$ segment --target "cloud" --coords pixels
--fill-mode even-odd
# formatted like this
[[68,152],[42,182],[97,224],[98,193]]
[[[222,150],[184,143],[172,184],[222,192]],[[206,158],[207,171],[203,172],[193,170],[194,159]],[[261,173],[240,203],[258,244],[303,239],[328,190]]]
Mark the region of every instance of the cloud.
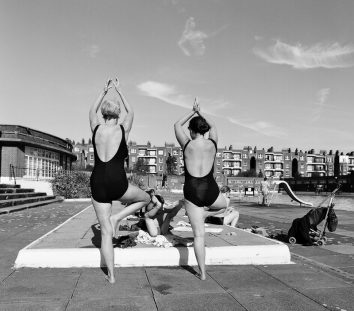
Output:
[[93,44],[89,46],[87,46],[84,50],[84,52],[91,58],[96,58],[101,49],[100,48],[98,45]]
[[317,101],[316,104],[321,106],[325,105],[325,103],[327,100],[330,93],[330,89],[328,88],[323,88],[318,91],[316,97],[317,97]]
[[[269,123],[264,121],[242,121],[231,118],[216,112],[216,111],[229,105],[228,102],[221,100],[221,101],[206,99],[201,99],[198,101],[202,103],[203,112],[209,115],[227,120],[233,124],[243,127],[267,136],[280,137],[285,135],[284,130]],[[138,85],[137,87],[144,95],[158,99],[166,103],[188,109],[191,109],[194,98],[188,95],[179,94],[174,86],[154,81],[147,81]]]
[[323,88],[318,91],[316,95],[316,99],[314,113],[311,121],[314,122],[318,121],[322,115],[323,109],[326,105],[326,102],[328,98],[330,93],[330,89],[328,88]]
[[270,123],[266,121],[255,121],[255,122],[250,120],[244,121],[237,120],[231,117],[227,117],[227,120],[232,123],[239,126],[246,128],[258,133],[262,134],[266,136],[275,137],[283,137],[287,135],[283,129]]
[[203,56],[206,48],[204,44],[204,40],[208,38],[207,34],[201,31],[195,30],[196,24],[193,17],[191,17],[186,21],[185,28],[179,41],[178,40],[178,45],[186,56]]
[[294,45],[290,45],[279,40],[277,40],[275,44],[266,49],[254,48],[253,50],[254,54],[270,63],[289,65],[296,69],[304,69],[325,68],[329,69],[338,68],[344,68],[354,66],[354,46],[350,45],[342,46],[337,43],[329,44],[325,45],[320,43],[307,47],[300,44]]
[[149,81],[141,83],[137,86],[140,91],[145,95],[151,97],[156,98],[169,104],[185,108],[191,108],[191,103],[193,99],[184,95],[181,95],[177,93],[174,86],[153,81]]

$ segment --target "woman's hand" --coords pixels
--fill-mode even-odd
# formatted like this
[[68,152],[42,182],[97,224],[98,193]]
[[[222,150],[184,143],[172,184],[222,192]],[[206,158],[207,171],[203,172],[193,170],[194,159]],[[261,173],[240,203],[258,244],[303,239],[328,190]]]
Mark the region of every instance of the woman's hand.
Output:
[[112,79],[108,79],[104,87],[104,93],[107,93],[110,88],[112,88],[112,86],[110,84],[112,83]]
[[197,96],[194,101],[193,108],[192,110],[197,113],[201,112],[200,111],[199,102],[198,104]]
[[120,83],[117,77],[116,77],[114,81],[113,80],[113,84],[117,92],[120,93],[120,88],[119,87]]

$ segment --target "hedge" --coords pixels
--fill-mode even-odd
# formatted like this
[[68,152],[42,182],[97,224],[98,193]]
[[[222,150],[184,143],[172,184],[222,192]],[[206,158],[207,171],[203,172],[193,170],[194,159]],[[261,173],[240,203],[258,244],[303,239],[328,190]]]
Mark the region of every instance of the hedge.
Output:
[[51,182],[52,188],[54,195],[61,196],[67,199],[76,198],[87,198],[91,197],[90,184],[90,177],[91,173],[79,171],[73,171],[69,172],[65,171],[58,171],[54,177]]

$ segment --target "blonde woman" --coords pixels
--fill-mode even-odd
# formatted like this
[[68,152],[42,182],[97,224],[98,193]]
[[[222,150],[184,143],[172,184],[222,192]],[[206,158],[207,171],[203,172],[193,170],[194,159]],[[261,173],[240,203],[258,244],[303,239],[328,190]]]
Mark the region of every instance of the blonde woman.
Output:
[[[115,89],[118,94],[126,112],[125,118],[118,123],[121,111],[119,103],[103,99],[111,87],[112,80],[108,80],[103,91],[99,96],[97,100],[91,107],[89,115],[91,129],[93,134],[92,139],[94,150],[95,164],[90,181],[92,197],[92,201],[101,229],[101,253],[108,270],[106,278],[109,283],[115,283],[114,266],[114,253],[112,241],[118,223],[127,216],[134,213],[149,203],[150,197],[146,192],[128,183],[124,167],[124,162],[128,154],[126,142],[133,123],[134,113],[132,108],[126,100],[120,90],[117,77],[113,83]],[[112,201],[116,200],[129,204],[125,208],[115,215],[111,215]]]

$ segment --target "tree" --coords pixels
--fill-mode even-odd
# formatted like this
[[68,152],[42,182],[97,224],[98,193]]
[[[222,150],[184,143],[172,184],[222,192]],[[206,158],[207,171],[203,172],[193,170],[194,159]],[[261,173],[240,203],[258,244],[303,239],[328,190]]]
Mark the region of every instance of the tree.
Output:
[[257,177],[257,173],[256,170],[250,169],[252,170],[242,171],[238,174],[238,176],[243,177]]
[[168,153],[168,156],[166,160],[167,175],[175,175],[175,174],[177,167],[177,161],[176,157],[172,156],[171,153]]
[[139,157],[133,168],[133,172],[143,174],[141,175],[145,175],[149,172],[149,168],[147,164],[146,165],[146,160],[143,158]]

